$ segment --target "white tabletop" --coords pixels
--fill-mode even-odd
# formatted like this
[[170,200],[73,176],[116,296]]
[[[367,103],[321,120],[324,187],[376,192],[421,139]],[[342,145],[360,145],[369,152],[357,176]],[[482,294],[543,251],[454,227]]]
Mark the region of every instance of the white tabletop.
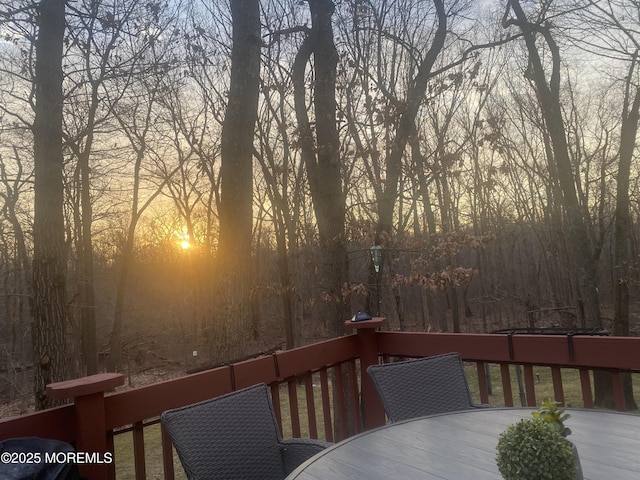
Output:
[[[502,480],[495,461],[497,439],[505,428],[523,418],[531,417],[531,409],[488,408],[426,417],[387,425],[349,438],[331,447],[310,459],[289,475],[286,480],[345,480],[349,479],[376,480],[440,479],[453,480]],[[569,438],[577,447],[585,480],[640,480],[640,415],[618,413],[609,411],[567,409],[571,416],[565,424],[573,431]]]

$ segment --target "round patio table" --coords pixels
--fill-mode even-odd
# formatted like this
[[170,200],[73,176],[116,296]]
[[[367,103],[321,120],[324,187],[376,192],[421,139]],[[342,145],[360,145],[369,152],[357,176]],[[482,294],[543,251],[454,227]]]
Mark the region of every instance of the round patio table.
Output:
[[[495,462],[497,438],[505,428],[523,418],[530,418],[532,409],[508,408],[487,408],[430,416],[391,424],[356,435],[332,446],[305,462],[288,476],[286,480],[345,480],[349,479],[372,480],[444,479],[449,480],[502,480]],[[567,409],[571,416],[564,424],[573,431],[569,438],[577,447],[585,480],[640,480],[640,415],[599,410]]]

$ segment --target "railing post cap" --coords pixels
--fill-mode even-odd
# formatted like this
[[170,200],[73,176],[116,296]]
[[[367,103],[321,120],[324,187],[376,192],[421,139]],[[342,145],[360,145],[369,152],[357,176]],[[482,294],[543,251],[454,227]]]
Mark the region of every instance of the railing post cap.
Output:
[[49,384],[46,387],[46,392],[49,397],[55,399],[65,399],[78,397],[111,390],[119,386],[124,385],[124,375],[119,373],[102,373],[65,381]]
[[352,328],[357,330],[362,329],[374,329],[383,325],[386,321],[386,317],[373,317],[372,319],[368,320],[357,321],[353,321],[349,320],[345,321],[345,328]]

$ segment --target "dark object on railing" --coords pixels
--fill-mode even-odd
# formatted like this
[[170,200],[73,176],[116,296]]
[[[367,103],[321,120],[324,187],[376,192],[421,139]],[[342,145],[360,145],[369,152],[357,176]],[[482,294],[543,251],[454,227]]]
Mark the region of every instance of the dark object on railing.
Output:
[[365,312],[357,312],[351,319],[352,322],[365,321],[370,320],[373,318],[372,317],[369,313]]
[[515,335],[564,335],[567,337],[568,351],[570,360],[574,361],[573,337],[577,335],[598,336],[608,336],[609,332],[605,329],[599,328],[576,328],[554,327],[527,327],[525,328],[515,328],[495,330],[489,333],[496,334],[507,334],[510,359],[514,359],[515,356],[512,337]]
[[164,412],[161,417],[161,423],[169,434],[189,480],[202,480],[210,478],[248,480],[252,479],[282,480],[300,464],[330,445],[324,441],[307,439],[282,439],[278,430],[273,406],[268,387],[263,383],[185,407]]
[[523,328],[513,328],[501,329],[489,332],[493,334],[526,334],[533,335],[531,334],[544,335],[592,335],[607,336],[610,334],[607,330],[600,328],[579,328],[557,327],[527,327]]
[[36,437],[26,437],[22,438],[12,438],[0,442],[0,479],[5,480],[79,480],[80,476],[77,464],[65,461],[73,457],[74,451],[73,447],[67,443],[55,440],[44,439]]
[[[493,334],[507,334],[509,356],[512,361],[515,357],[515,352],[513,342],[513,335],[559,335],[566,336],[567,342],[568,355],[570,360],[574,362],[574,350],[573,337],[577,335],[584,336],[608,336],[610,332],[601,328],[581,328],[559,327],[524,327],[520,328],[513,328],[501,329],[489,332]],[[526,406],[525,395],[520,365],[515,365],[520,399],[522,406]]]
[[252,359],[257,358],[268,355],[272,355],[278,351],[282,350],[283,346],[282,345],[278,345],[273,348],[230,360],[232,361],[207,365],[190,369],[185,372],[189,375],[217,368],[230,365]]

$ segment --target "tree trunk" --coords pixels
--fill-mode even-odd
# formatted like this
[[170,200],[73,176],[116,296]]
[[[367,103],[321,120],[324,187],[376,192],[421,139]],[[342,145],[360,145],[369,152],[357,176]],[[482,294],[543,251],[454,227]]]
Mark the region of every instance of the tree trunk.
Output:
[[329,320],[333,329],[332,334],[339,337],[344,331],[344,321],[350,315],[341,289],[348,282],[346,241],[345,234],[345,201],[342,185],[342,176],[336,115],[337,108],[335,91],[338,56],[333,37],[332,18],[334,6],[331,0],[313,0],[309,2],[312,16],[312,35],[315,41],[314,49],[315,89],[314,103],[316,123],[316,136],[317,162],[311,169],[307,166],[310,181],[314,186],[313,203],[319,227],[323,284],[329,293],[330,313]]
[[[331,0],[309,0],[312,22],[311,32],[305,39],[296,56],[293,67],[295,107],[303,159],[307,173],[320,239],[320,251],[318,279],[322,289],[323,304],[323,316],[330,322],[331,334],[337,337],[344,332],[344,322],[349,316],[349,310],[342,294],[343,287],[348,281],[345,230],[345,200],[342,187],[341,164],[337,126],[335,88],[338,56],[333,37],[332,18],[334,6]],[[314,93],[314,104],[316,124],[316,135],[315,142],[307,111],[305,96],[305,68],[313,52],[314,58],[315,88]]]
[[225,322],[234,321],[234,329],[227,329],[233,336],[229,340],[236,342],[237,355],[242,354],[243,340],[248,338],[245,331],[251,325],[250,292],[251,245],[253,222],[253,171],[252,164],[254,129],[257,118],[257,109],[259,92],[261,40],[260,7],[258,0],[231,0],[231,10],[233,26],[232,39],[232,61],[228,102],[221,138],[221,170],[220,237],[217,256],[218,260],[220,286],[218,311]]
[[[427,167],[426,160],[420,151],[419,138],[416,131],[410,138],[412,153],[412,157],[416,166],[419,193],[422,198],[425,212],[428,239],[437,233],[435,214],[434,214],[429,193],[428,186],[432,180],[427,178],[425,174]],[[447,315],[447,299],[445,293],[439,292],[423,292],[428,306],[429,318],[429,327],[441,332],[449,331]],[[439,270],[439,262],[437,259],[432,269]]]
[[81,184],[81,249],[79,249],[81,271],[80,286],[81,318],[82,350],[86,365],[86,374],[91,375],[98,372],[98,352],[96,326],[95,304],[94,269],[94,260],[92,236],[92,222],[93,218],[90,183],[89,150],[86,150],[78,159],[79,163]]
[[[630,241],[631,236],[629,202],[630,171],[637,134],[640,108],[640,89],[636,87],[632,104],[631,102],[631,81],[637,60],[637,55],[634,55],[627,80],[624,105],[619,152],[619,163],[617,179],[617,188],[614,233],[614,301],[615,299],[613,334],[619,336],[629,336],[629,290],[628,283],[629,279]],[[638,408],[633,395],[631,376],[627,374],[623,377],[624,383],[625,397],[627,408],[631,410]]]
[[[294,292],[294,282],[289,263],[289,255],[287,249],[287,227],[281,213],[277,212],[274,225],[276,240],[277,260],[278,272],[282,290],[281,295],[284,319],[286,342],[286,348],[291,349],[301,345],[300,340],[301,336],[299,331],[301,327],[297,313],[297,304],[296,299],[297,293]],[[271,202],[278,203],[282,208],[282,203],[271,198]]]
[[221,139],[221,174],[220,234],[219,253],[224,258],[223,262],[234,268],[248,269],[249,264],[253,219],[253,175],[252,162],[254,129],[257,116],[260,70],[260,13],[258,0],[231,0],[233,29],[232,63],[229,96],[229,100],[224,121]]
[[110,340],[110,346],[107,367],[107,371],[112,372],[120,371],[121,367],[122,349],[123,320],[124,314],[124,306],[131,267],[133,259],[134,236],[138,217],[134,215],[130,224],[121,257],[121,264],[116,287],[116,294],[113,325]]
[[65,0],[42,0],[39,5],[39,30],[36,42],[35,90],[34,153],[35,175],[33,285],[33,343],[35,358],[35,379],[34,388],[36,409],[44,409],[54,404],[45,393],[47,384],[64,380],[66,371],[66,253],[63,208],[63,152],[62,148],[63,76],[62,64],[65,23]]

